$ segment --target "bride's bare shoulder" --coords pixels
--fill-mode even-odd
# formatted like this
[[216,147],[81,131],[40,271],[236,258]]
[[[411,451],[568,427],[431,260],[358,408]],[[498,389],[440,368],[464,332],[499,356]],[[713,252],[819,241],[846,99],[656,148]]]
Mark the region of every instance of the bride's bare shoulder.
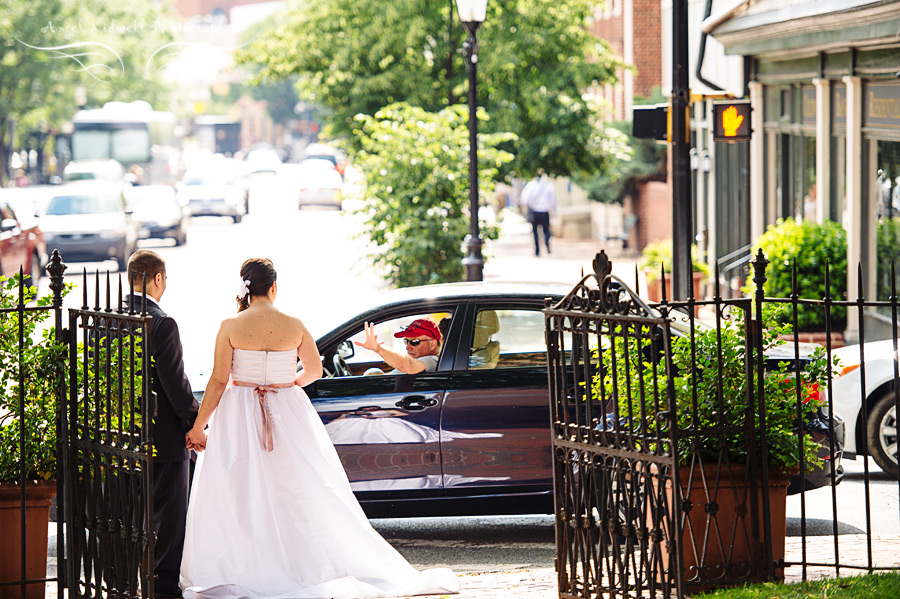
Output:
[[232,331],[236,325],[238,321],[238,316],[227,318],[221,321],[220,325],[219,330],[226,333]]

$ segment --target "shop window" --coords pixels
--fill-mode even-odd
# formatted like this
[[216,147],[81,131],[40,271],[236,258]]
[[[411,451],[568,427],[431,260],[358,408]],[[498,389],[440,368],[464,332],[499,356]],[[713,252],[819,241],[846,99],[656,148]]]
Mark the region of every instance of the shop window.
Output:
[[[874,191],[871,195],[875,204],[874,210],[869,213],[875,214],[876,240],[876,286],[877,300],[887,300],[891,294],[891,265],[893,261],[900,269],[900,142],[890,141],[877,141],[876,177],[874,183]],[[900,276],[896,282],[900,289]]]
[[845,215],[846,201],[846,137],[833,137],[831,147],[831,189],[828,201],[828,209],[827,218],[843,223],[846,229],[847,220]]

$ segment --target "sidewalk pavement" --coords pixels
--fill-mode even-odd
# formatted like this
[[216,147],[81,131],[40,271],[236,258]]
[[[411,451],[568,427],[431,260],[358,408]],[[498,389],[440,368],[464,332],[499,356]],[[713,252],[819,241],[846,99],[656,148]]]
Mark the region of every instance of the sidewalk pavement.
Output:
[[552,253],[548,255],[542,245],[540,256],[535,257],[531,226],[522,216],[508,209],[502,216],[500,239],[485,242],[485,254],[484,281],[557,282],[575,286],[583,275],[592,272],[592,261],[597,253],[604,249],[613,263],[613,273],[623,279],[630,287],[634,287],[635,267],[640,254],[622,249],[619,241],[608,242],[590,239],[568,239],[553,237],[550,242]]
[[[556,571],[551,567],[491,572],[467,572],[458,574],[461,585],[460,594],[433,596],[449,599],[558,599]],[[839,575],[843,577],[865,574],[869,551],[866,535],[841,534],[839,538],[839,561],[843,564],[851,564],[861,569],[842,567]],[[871,565],[882,568],[900,567],[900,538],[873,536],[871,546]],[[806,546],[806,563],[827,563],[835,561],[835,550],[832,536],[818,537],[807,537]],[[785,561],[798,562],[803,558],[803,537],[787,537],[785,545]],[[808,566],[805,576],[807,580],[836,577],[835,567]],[[797,565],[786,569],[785,582],[794,583],[803,580],[803,569]]]

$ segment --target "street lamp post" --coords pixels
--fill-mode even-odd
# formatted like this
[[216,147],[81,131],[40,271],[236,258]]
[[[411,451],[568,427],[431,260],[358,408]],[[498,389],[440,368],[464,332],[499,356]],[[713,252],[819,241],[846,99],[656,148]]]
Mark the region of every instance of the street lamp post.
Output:
[[464,45],[469,87],[468,91],[470,147],[469,152],[469,169],[470,229],[465,241],[467,253],[462,262],[465,269],[467,281],[482,281],[484,261],[482,253],[483,242],[480,236],[478,215],[479,205],[477,147],[477,120],[476,116],[477,104],[476,72],[477,58],[477,31],[485,20],[487,0],[456,0],[460,21],[468,35]]

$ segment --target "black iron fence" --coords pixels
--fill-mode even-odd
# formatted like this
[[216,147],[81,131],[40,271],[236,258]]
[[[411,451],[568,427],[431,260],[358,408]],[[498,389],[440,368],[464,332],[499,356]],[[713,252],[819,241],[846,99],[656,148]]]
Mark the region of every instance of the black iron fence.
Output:
[[154,530],[152,500],[152,422],[156,412],[155,396],[151,390],[149,334],[152,319],[147,312],[145,295],[137,306],[132,287],[124,298],[121,274],[115,288],[106,272],[105,302],[101,294],[100,273],[96,273],[92,307],[89,302],[87,272],[83,276],[83,300],[81,308],[69,310],[69,326],[66,332],[70,355],[67,397],[61,407],[65,453],[66,530],[67,590],[69,599],[107,596],[123,598],[154,596]]
[[[39,299],[21,273],[18,280],[0,282],[3,303],[0,307],[0,431],[4,451],[0,464],[0,562],[0,599],[43,599],[48,583],[55,583],[59,597],[153,597],[152,424],[156,401],[151,389],[149,347],[150,316],[146,312],[146,300],[136,305],[124,298],[121,277],[116,291],[108,272],[102,294],[100,273],[95,274],[93,306],[88,303],[88,273],[83,273],[83,306],[69,310],[68,328],[63,328],[64,264],[55,250],[48,268],[52,296]],[[53,496],[57,502],[57,576],[47,577],[48,513]]]
[[[886,497],[895,504],[900,496],[896,427],[900,396],[897,355],[897,294],[884,301],[839,298],[801,299],[796,287],[789,299],[763,296],[768,262],[760,252],[752,262],[755,290],[753,297],[723,298],[716,273],[712,300],[663,301],[650,306],[612,274],[611,262],[602,251],[594,261],[595,272],[583,278],[567,297],[546,309],[556,511],[557,567],[560,597],[678,597],[703,589],[760,580],[792,579],[899,568],[900,534],[882,535],[872,518]],[[810,311],[819,313],[826,325],[821,346],[798,343],[797,326]],[[890,320],[893,339],[866,344],[866,312],[874,309]],[[854,318],[861,345],[838,349],[832,341],[831,323]],[[851,500],[839,500],[841,484],[859,489]],[[900,514],[890,513],[894,531],[900,530]],[[847,477],[845,471],[857,455],[863,458]]]

